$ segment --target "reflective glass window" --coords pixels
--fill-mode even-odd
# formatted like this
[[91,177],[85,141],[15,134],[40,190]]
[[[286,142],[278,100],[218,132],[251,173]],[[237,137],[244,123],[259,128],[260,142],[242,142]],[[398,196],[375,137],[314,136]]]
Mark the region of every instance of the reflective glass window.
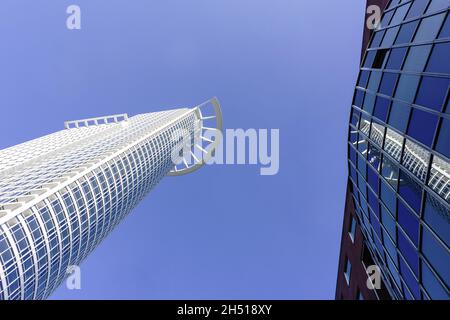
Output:
[[441,111],[443,106],[446,95],[449,87],[450,79],[446,78],[434,77],[430,77],[424,76],[421,82],[416,100],[416,104],[424,106],[433,109],[437,111]]
[[386,66],[386,69],[400,70],[403,63],[403,61],[407,51],[407,47],[401,47],[403,48],[398,48],[392,49],[390,54],[388,62]]
[[384,94],[390,96],[392,96],[397,79],[398,75],[393,73],[384,73],[382,79],[379,91]]
[[432,45],[421,45],[417,46],[412,46],[409,51],[404,66],[403,70],[408,71],[422,72],[424,69],[425,65],[427,62],[431,49]]
[[442,244],[435,238],[427,228],[423,228],[422,250],[424,254],[430,263],[448,287],[450,285],[450,254],[448,249],[444,248]]
[[436,147],[437,152],[438,151],[450,159],[450,119],[443,119],[442,122]]
[[415,36],[414,42],[431,41],[436,38],[442,24],[445,14],[440,14],[422,19]]
[[401,44],[410,43],[414,33],[416,29],[419,22],[418,20],[408,23],[402,25],[399,33],[397,39],[396,38],[395,44]]
[[408,129],[408,135],[416,139],[426,145],[431,147],[433,140],[438,119],[436,115],[417,109],[413,109],[410,122]]
[[420,76],[403,74],[400,77],[395,94],[395,98],[402,100],[409,103],[413,102],[413,101],[415,97],[417,88],[419,84],[420,78]]
[[[440,73],[450,74],[450,41],[445,43],[439,43],[435,45],[432,51],[426,70],[427,72]],[[447,84],[448,86],[448,81]]]

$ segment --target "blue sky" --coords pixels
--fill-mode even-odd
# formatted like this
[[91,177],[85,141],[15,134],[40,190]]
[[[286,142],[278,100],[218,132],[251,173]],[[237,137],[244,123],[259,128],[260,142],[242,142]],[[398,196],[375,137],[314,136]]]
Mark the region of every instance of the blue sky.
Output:
[[[334,298],[346,182],[346,133],[350,103],[358,69],[364,14],[364,1],[246,0],[132,0],[70,0],[3,0],[0,6],[0,34],[3,45],[0,55],[0,149],[62,129],[64,121],[95,116],[119,113],[135,114],[195,105],[215,95],[221,100],[226,128],[280,128],[280,173],[275,176],[260,176],[258,166],[209,166],[189,176],[164,179],[82,265],[82,291],[69,291],[63,286],[52,295],[53,299],[330,299]],[[82,12],[82,30],[69,31],[66,27],[66,8],[71,4],[80,5]]]

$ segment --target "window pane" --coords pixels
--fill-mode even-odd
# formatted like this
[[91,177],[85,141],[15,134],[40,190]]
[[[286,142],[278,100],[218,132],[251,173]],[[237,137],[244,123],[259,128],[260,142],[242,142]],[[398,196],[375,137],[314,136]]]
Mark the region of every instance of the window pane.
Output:
[[414,46],[410,48],[405,64],[403,69],[406,71],[412,71],[421,72],[423,71],[429,55],[431,49],[431,45],[423,45],[419,46]]
[[394,192],[388,185],[383,182],[381,184],[381,199],[386,206],[391,212],[395,212],[396,210],[396,199],[397,199]]
[[385,156],[383,159],[382,171],[382,175],[394,189],[397,189],[398,182],[399,170],[396,164],[390,160]]
[[400,171],[400,184],[399,193],[402,197],[410,206],[416,213],[420,212],[421,205],[422,189],[410,176],[401,170]]
[[403,21],[410,6],[410,3],[407,4],[397,8],[393,18],[392,19],[390,24],[394,25],[399,23]]
[[367,92],[365,96],[363,109],[370,114],[372,114],[374,106],[375,100],[375,96],[373,93]]
[[365,61],[363,66],[366,68],[372,68],[372,65],[377,51],[375,50],[373,51],[368,51],[366,54]]
[[426,263],[422,262],[422,278],[423,284],[428,293],[433,300],[449,300],[450,298],[450,294],[445,290],[427,265]]
[[399,249],[403,257],[404,257],[408,264],[411,268],[416,276],[418,276],[418,254],[416,249],[406,237],[403,232],[404,231],[399,230],[398,233],[398,239]]
[[422,81],[420,85],[418,95],[415,103],[441,112],[443,106],[446,95],[449,87],[450,79],[446,78],[428,77],[423,77]]
[[423,182],[425,183],[428,170],[428,166],[430,157],[430,152],[420,146],[413,141],[407,140],[405,144],[405,149],[403,154],[402,163],[407,169]]
[[412,213],[400,200],[398,206],[398,221],[400,225],[406,233],[416,246],[418,246],[419,232],[419,222],[417,216]]
[[431,41],[435,39],[436,38],[442,24],[445,14],[438,14],[440,15],[436,15],[422,19],[421,23],[415,37],[414,42]]
[[400,76],[399,82],[396,90],[395,97],[395,98],[400,99],[404,101],[409,103],[413,102],[413,101],[415,97],[417,88],[420,80],[420,76],[404,74]]
[[355,91],[354,105],[360,107],[361,109],[363,101],[364,97],[364,91],[358,90]]
[[441,239],[450,247],[450,213],[448,209],[440,202],[432,196],[428,194],[426,200],[424,212],[424,219],[426,222]]
[[448,203],[450,204],[450,163],[444,160],[437,156],[434,156],[433,161],[431,167],[430,177],[428,185]]
[[[396,223],[390,212],[383,206],[381,207],[382,223],[388,232],[391,238],[395,243],[396,239]],[[396,258],[396,254],[395,256],[391,254],[391,258]]]
[[382,42],[381,47],[387,48],[392,46],[397,35],[399,30],[399,26],[396,27],[388,29],[387,30]]
[[446,8],[450,5],[449,4],[448,0],[432,0],[432,1],[430,5],[427,10],[427,14],[428,13],[436,11]]
[[400,102],[394,101],[392,105],[391,110],[389,117],[389,124],[396,128],[397,129],[402,132],[406,132],[406,129],[408,121],[411,108],[409,106],[405,104]]
[[400,48],[392,49],[390,54],[389,56],[389,60],[386,67],[387,69],[400,70],[407,50],[407,47],[404,47]]
[[423,252],[426,257],[435,270],[441,277],[447,286],[450,286],[450,254],[434,236],[430,232],[427,228],[423,228],[423,238],[422,240]]
[[438,118],[434,115],[417,109],[413,109],[411,118],[407,134],[412,137],[426,145],[431,147],[433,140],[434,136]]
[[358,84],[358,86],[365,88],[366,88],[370,72],[371,71],[362,71],[361,70],[359,79]]
[[438,141],[435,149],[450,159],[450,120],[448,119],[443,119],[443,120],[440,131]]
[[381,83],[381,85],[379,91],[384,94],[390,96],[392,96],[393,92],[397,79],[398,75],[393,73],[384,73],[383,76]]
[[421,16],[424,12],[425,9],[429,2],[429,0],[415,0],[413,3],[411,8],[409,12],[408,11],[407,19]]
[[444,26],[442,28],[440,33],[439,38],[445,38],[450,37],[450,15],[448,15],[445,22],[444,21]]
[[395,44],[399,44],[410,43],[412,39],[412,37],[416,29],[419,22],[418,20],[408,23],[402,25],[399,33],[397,39],[396,38]]
[[373,35],[372,42],[370,48],[373,48],[380,47],[381,42],[383,38],[385,31],[386,30],[382,30],[382,31],[375,32],[374,37]]
[[376,117],[384,122],[387,120],[388,110],[389,110],[390,100],[387,99],[382,97],[377,97],[376,102],[374,114]]
[[388,154],[398,161],[400,161],[401,157],[401,155],[404,139],[401,135],[392,130],[388,128],[387,130],[384,148]]
[[368,89],[374,92],[378,91],[378,89],[380,81],[382,74],[380,71],[372,71],[370,77],[369,83],[368,85]]
[[442,73],[450,74],[450,42],[445,43],[439,43],[434,46],[431,56],[426,69],[427,72]]

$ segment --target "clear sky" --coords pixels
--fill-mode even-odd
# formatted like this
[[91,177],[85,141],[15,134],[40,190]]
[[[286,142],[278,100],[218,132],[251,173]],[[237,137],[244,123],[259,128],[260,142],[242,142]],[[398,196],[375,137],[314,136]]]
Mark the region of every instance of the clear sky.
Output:
[[[258,166],[209,166],[189,176],[164,179],[91,255],[82,265],[82,291],[70,291],[63,285],[51,298],[59,299],[334,299],[346,183],[346,136],[350,105],[358,68],[364,16],[364,0],[307,0],[69,0],[2,0],[0,6],[0,120],[0,149],[62,129],[64,121],[117,113],[135,114],[195,105],[213,96],[221,99],[225,128],[280,128],[280,173],[274,177],[260,176]],[[66,28],[66,8],[71,4],[80,5],[82,12],[82,29],[70,31]]]

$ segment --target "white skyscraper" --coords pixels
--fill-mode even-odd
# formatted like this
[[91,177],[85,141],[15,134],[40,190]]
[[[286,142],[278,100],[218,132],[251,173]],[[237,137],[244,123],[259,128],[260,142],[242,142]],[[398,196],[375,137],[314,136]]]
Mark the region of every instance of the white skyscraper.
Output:
[[[201,167],[220,142],[204,137],[206,130],[221,130],[222,124],[220,105],[214,98],[194,108],[185,108],[139,115],[129,118],[126,114],[75,121],[66,122],[64,130],[0,151],[0,299],[45,299],[56,289],[67,276],[68,267],[80,264],[84,259],[158,182],[166,175],[180,175],[194,171]],[[193,162],[189,162],[185,155],[180,164],[174,164],[172,154],[179,144],[176,134],[180,130],[189,134],[188,142]],[[194,156],[199,149],[206,157]]]

